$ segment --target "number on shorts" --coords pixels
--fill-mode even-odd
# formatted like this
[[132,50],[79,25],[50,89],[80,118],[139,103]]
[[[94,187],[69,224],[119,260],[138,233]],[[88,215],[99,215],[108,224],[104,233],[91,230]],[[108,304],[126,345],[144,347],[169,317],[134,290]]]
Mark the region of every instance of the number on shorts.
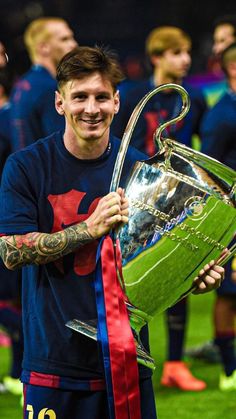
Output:
[[[56,414],[52,409],[44,408],[42,408],[38,415],[38,419],[43,419],[47,417],[47,419],[56,419]],[[34,419],[34,413],[33,406],[28,404],[25,410],[29,412],[28,419]]]

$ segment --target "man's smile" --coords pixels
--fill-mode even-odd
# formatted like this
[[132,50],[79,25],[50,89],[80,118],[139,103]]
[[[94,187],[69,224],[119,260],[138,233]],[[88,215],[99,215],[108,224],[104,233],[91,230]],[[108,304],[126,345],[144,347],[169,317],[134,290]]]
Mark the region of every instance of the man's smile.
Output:
[[92,125],[95,125],[100,123],[101,121],[102,123],[102,119],[96,120],[89,119],[85,119],[81,118],[80,120],[85,123]]

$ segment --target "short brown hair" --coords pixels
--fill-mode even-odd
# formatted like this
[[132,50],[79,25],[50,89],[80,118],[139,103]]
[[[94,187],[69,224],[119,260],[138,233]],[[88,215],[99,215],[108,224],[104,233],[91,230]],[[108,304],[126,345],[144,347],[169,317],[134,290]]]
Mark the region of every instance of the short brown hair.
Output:
[[186,45],[189,48],[191,48],[191,40],[188,34],[187,34],[181,29],[177,27],[173,26],[164,26],[153,29],[146,39],[146,52],[149,57],[156,55],[160,55],[168,49],[176,49]]
[[228,14],[226,15],[222,15],[224,16],[217,17],[213,23],[213,30],[215,31],[218,26],[228,25],[232,27],[232,33],[235,38],[236,38],[236,15]]
[[64,56],[58,65],[56,78],[58,83],[58,88],[61,89],[64,84],[69,81],[75,79],[80,79],[95,72],[98,72],[107,77],[115,91],[117,89],[117,85],[124,79],[124,76],[121,69],[115,54],[110,50],[108,48],[96,46],[95,47],[79,46]]

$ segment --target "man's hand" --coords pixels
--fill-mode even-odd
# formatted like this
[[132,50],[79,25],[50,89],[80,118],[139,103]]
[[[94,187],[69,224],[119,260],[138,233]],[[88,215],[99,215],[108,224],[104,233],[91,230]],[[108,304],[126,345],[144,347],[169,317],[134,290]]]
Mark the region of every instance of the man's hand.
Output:
[[198,294],[205,293],[218,288],[221,284],[221,283],[224,278],[224,274],[225,270],[222,266],[217,265],[215,261],[210,262],[204,266],[204,268],[200,270],[198,277],[194,279],[193,284],[196,287],[192,294]]
[[108,233],[111,229],[116,227],[120,224],[128,222],[128,201],[124,194],[124,190],[122,188],[118,188],[117,192],[112,192],[107,195],[100,200],[95,210],[85,222],[87,225],[89,234],[95,239],[99,238]]

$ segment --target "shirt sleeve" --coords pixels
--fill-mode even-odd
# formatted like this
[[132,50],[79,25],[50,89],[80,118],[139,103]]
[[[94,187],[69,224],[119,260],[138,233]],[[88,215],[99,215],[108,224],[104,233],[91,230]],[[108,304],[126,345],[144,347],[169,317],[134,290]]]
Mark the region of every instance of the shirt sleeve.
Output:
[[37,214],[37,202],[36,195],[33,190],[32,183],[30,180],[30,173],[28,173],[25,167],[17,159],[14,154],[8,158],[8,159],[5,165],[2,178],[0,193],[0,235],[25,234],[34,231],[38,231]]

